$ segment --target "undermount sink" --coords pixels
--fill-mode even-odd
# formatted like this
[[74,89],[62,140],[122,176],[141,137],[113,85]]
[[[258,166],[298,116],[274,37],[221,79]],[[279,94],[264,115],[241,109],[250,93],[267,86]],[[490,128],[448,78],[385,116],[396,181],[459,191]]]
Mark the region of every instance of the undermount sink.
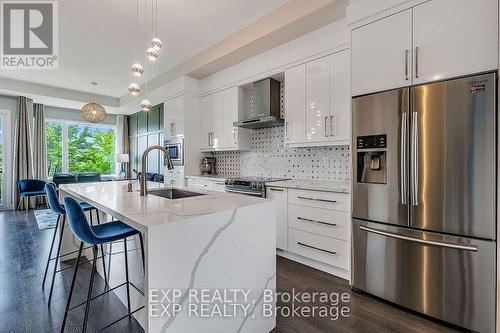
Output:
[[174,188],[167,188],[169,189],[152,190],[148,191],[148,195],[153,195],[158,196],[169,199],[177,199],[193,197],[198,196],[205,195],[205,194],[176,189]]

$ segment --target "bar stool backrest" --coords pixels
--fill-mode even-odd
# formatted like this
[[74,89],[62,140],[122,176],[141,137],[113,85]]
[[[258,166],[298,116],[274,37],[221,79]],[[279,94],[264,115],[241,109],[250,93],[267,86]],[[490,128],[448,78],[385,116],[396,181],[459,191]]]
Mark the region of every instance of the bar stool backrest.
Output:
[[70,197],[65,197],[64,200],[65,209],[68,222],[73,233],[79,240],[85,243],[93,245],[94,244],[99,244],[99,240],[92,231],[90,226],[87,220],[84,212],[81,206],[77,201]]
[[55,213],[65,215],[66,213],[64,208],[59,202],[56,190],[54,184],[50,183],[45,184],[45,189],[50,207]]

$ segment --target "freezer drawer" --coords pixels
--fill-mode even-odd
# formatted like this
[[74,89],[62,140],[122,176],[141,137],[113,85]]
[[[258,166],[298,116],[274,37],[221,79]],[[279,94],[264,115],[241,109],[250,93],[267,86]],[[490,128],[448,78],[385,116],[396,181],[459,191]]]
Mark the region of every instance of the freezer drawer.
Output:
[[495,252],[496,242],[462,238],[369,222],[353,219],[353,262],[352,269],[353,287],[414,310],[465,328],[481,332],[494,332],[495,322],[495,268],[496,256]]

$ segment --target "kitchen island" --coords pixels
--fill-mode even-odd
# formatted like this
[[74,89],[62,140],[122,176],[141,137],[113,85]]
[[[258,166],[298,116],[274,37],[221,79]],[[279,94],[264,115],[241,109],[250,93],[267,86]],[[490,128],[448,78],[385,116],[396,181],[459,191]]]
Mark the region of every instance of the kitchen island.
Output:
[[[144,290],[145,297],[135,297],[131,310],[145,304],[145,310],[138,311],[135,316],[147,332],[177,332],[181,333],[198,332],[270,332],[275,326],[275,319],[270,309],[274,309],[274,302],[267,296],[276,290],[275,227],[276,220],[274,205],[270,200],[227,193],[214,192],[188,188],[174,188],[180,190],[195,192],[202,195],[177,199],[170,199],[155,195],[155,191],[159,191],[173,187],[155,183],[148,183],[149,191],[148,196],[140,196],[137,189],[127,192],[127,181],[61,185],[61,197],[70,196],[93,205],[104,215],[118,219],[143,233],[145,252],[145,272],[143,281],[138,283]],[[115,255],[111,255],[111,275],[123,271],[123,260],[114,261]],[[142,273],[142,262],[136,259],[131,270]],[[125,280],[124,273],[116,279],[116,285]],[[123,294],[117,293],[126,305]],[[115,286],[112,278],[109,286]],[[140,253],[136,248],[130,251]]]

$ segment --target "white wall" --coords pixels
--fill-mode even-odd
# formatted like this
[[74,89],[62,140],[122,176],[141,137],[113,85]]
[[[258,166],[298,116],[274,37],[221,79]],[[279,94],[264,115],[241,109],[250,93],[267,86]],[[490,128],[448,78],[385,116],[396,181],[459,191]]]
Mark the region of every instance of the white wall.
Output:
[[201,94],[205,94],[232,86],[245,84],[283,71],[288,68],[312,58],[318,57],[348,47],[350,31],[349,31],[346,20],[342,19],[277,47],[211,75],[211,76],[201,80],[199,85]]

